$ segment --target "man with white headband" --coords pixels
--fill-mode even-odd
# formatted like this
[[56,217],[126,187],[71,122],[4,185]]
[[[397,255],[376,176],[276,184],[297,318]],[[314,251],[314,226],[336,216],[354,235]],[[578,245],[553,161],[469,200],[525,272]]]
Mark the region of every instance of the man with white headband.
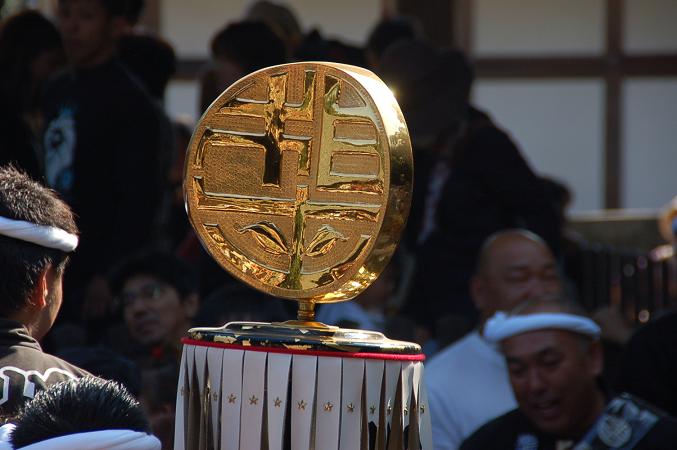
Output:
[[0,428],[0,450],[161,450],[161,442],[150,433],[150,425],[139,402],[120,384],[93,377],[85,377],[77,380],[69,380],[50,386],[47,390],[39,392],[34,399],[27,403],[13,422]]
[[511,384],[519,407],[487,423],[469,437],[461,446],[462,450],[502,449],[529,450],[639,449],[646,450],[677,448],[677,421],[634,397],[624,394],[614,397],[605,390],[599,379],[603,366],[603,354],[599,340],[601,332],[597,324],[585,316],[575,304],[550,298],[529,301],[514,309],[512,313],[498,312],[486,323],[484,337],[500,348],[506,360]]
[[36,391],[57,382],[86,375],[86,372],[56,357],[43,353],[38,342],[50,329],[56,318],[62,303],[62,279],[68,255],[75,250],[78,241],[77,230],[70,208],[52,191],[40,185],[12,167],[0,167],[0,378],[2,382],[0,393],[0,417],[5,418],[12,416],[25,401],[33,397]]

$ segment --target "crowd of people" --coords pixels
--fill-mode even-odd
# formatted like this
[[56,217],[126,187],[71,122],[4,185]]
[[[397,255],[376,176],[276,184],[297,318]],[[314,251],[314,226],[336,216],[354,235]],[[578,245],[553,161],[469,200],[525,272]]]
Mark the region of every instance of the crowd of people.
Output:
[[[282,321],[293,317],[293,303],[271,300],[231,278],[203,251],[186,218],[181,190],[183,160],[192,126],[169,120],[163,105],[164,91],[177,66],[172,46],[137,26],[144,0],[59,0],[55,22],[34,10],[24,10],[0,21],[0,374],[3,384],[0,415],[9,425],[0,429],[0,448],[34,448],[82,448],[58,436],[77,435],[85,440],[108,439],[112,448],[173,449],[174,407],[182,338],[191,326],[220,326],[231,320]],[[377,73],[395,92],[411,134],[416,174],[411,212],[400,247],[383,275],[354,302],[320,306],[317,319],[330,324],[385,332],[391,338],[419,342],[429,357],[426,374],[435,450],[500,448],[531,449],[610,448],[663,449],[677,447],[676,424],[669,414],[677,414],[677,357],[673,343],[675,314],[668,314],[636,332],[620,321],[602,322],[600,330],[575,303],[575,290],[563,269],[565,210],[571,196],[565,186],[536,174],[509,135],[469,101],[474,70],[460,51],[441,48],[427,41],[413,19],[388,17],[374,27],[364,49],[323,37],[317,29],[305,34],[289,8],[264,0],[251,4],[242,19],[216,31],[210,44],[211,58],[201,73],[199,106],[203,112],[229,84],[259,68],[300,60],[322,60],[363,66]],[[625,346],[614,377],[605,372],[606,338],[619,336],[613,344]]]

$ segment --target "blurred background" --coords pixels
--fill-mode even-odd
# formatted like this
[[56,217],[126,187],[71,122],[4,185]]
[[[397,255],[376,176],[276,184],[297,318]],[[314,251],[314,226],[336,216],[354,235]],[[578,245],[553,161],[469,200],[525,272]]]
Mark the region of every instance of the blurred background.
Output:
[[[423,35],[438,45],[459,48],[467,54],[477,76],[471,92],[472,103],[489,113],[498,126],[507,131],[535,172],[568,187],[570,196],[566,209],[568,229],[590,243],[588,258],[576,263],[588,273],[589,286],[578,288],[582,298],[594,304],[606,304],[630,289],[637,292],[657,284],[665,293],[664,298],[677,298],[676,288],[661,280],[670,279],[673,268],[651,270],[650,261],[664,259],[670,249],[656,253],[655,249],[671,240],[669,228],[660,235],[657,220],[661,209],[677,192],[677,0],[431,0],[424,3],[414,0],[345,0],[340,1],[292,0],[282,2],[296,17],[305,37],[313,34],[362,50],[377,22],[404,15],[419,23]],[[211,56],[210,42],[224,25],[242,20],[253,2],[246,0],[211,1],[147,0],[137,28],[160,37],[172,46],[176,55],[176,69],[165,91],[164,106],[169,118],[192,126],[200,117],[200,77]],[[5,17],[24,8],[35,8],[54,18],[56,4],[51,0],[0,0],[0,14]],[[642,297],[656,297],[647,291]]]
[[[677,7],[675,0],[445,0],[421,2],[410,0],[344,0],[337,2],[306,0],[290,0],[285,2],[296,15],[304,32],[317,28],[324,36],[357,46],[364,45],[371,29],[381,18],[402,13],[420,20],[425,35],[438,43],[464,49],[475,65],[477,77],[472,95],[476,104],[490,112],[497,123],[509,131],[536,171],[566,183],[574,195],[569,209],[573,215],[601,209],[622,208],[650,210],[632,212],[633,216],[644,216],[656,210],[677,192]],[[150,31],[156,32],[175,47],[179,68],[166,93],[166,107],[171,117],[184,116],[195,122],[198,117],[198,70],[209,57],[209,42],[215,30],[242,17],[250,1],[244,0],[212,1],[148,0],[140,23]],[[54,7],[50,0],[34,1],[4,0],[3,15],[27,5],[50,13]]]

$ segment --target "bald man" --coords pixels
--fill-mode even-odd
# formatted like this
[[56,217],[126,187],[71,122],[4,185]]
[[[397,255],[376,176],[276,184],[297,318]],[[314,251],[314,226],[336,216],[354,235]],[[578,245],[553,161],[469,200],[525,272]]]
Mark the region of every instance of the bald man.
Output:
[[527,230],[513,229],[492,234],[484,243],[479,254],[477,270],[470,283],[470,290],[474,303],[480,314],[480,322],[478,328],[436,355],[426,367],[426,380],[432,417],[434,450],[456,450],[465,438],[486,422],[515,408],[516,404],[510,385],[505,362],[498,351],[484,340],[482,332],[485,321],[497,311],[506,311],[529,299],[559,294],[561,290],[561,281],[553,254],[541,238]]

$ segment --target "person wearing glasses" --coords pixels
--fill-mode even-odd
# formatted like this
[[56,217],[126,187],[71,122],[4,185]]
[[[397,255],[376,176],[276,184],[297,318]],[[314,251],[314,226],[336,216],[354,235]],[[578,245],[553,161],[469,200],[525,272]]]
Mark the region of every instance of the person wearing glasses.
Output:
[[117,266],[111,276],[111,286],[117,303],[121,309],[125,325],[133,343],[125,353],[143,369],[158,367],[179,361],[181,353],[181,344],[180,340],[191,326],[199,304],[197,276],[192,267],[172,254],[159,252],[147,252],[129,257]]

